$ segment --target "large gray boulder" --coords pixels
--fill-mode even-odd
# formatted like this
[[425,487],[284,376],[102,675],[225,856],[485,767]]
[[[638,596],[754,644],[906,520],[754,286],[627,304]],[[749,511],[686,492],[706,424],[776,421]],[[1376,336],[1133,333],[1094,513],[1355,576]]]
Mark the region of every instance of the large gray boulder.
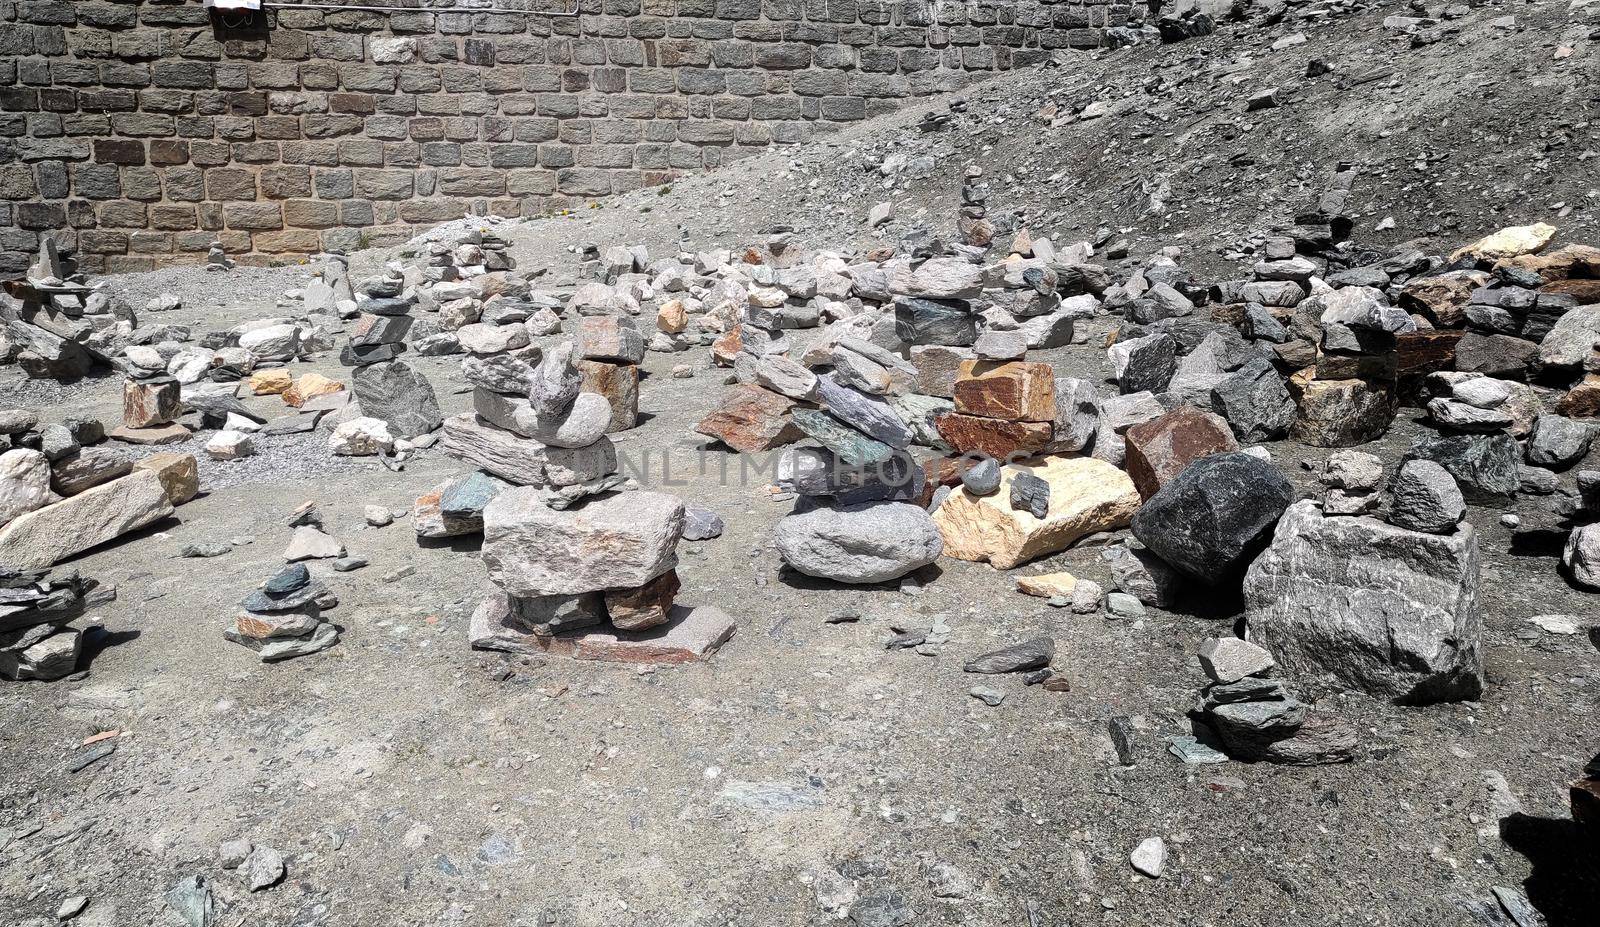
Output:
[[502,491],[484,510],[484,542],[481,554],[492,581],[510,595],[522,597],[569,595],[612,589],[633,589],[644,585],[676,565],[676,545],[683,532],[685,503],[675,496],[653,492],[628,492],[592,500],[581,506],[563,510],[550,508],[535,487],[520,487]]
[[1269,362],[1262,358],[1256,358],[1214,384],[1207,398],[1209,407],[1228,421],[1229,426],[1240,441],[1253,442],[1278,439],[1287,435],[1295,419],[1296,405],[1281,376]]
[[1241,451],[1208,455],[1191,464],[1147,500],[1131,520],[1134,536],[1164,561],[1193,578],[1212,586],[1236,578],[1294,496],[1294,487],[1273,465]]
[[1554,470],[1568,469],[1586,456],[1592,443],[1593,431],[1591,424],[1552,414],[1541,414],[1535,421],[1527,442],[1527,459],[1532,464]]
[[1279,522],[1272,542],[1247,570],[1244,591],[1249,638],[1267,649],[1290,678],[1325,673],[1347,686],[1410,705],[1478,697],[1483,687],[1479,647],[1481,620],[1478,601],[1479,555],[1475,531],[1469,523],[1446,535],[1412,531],[1368,517],[1326,517],[1312,500],[1291,505]]
[[1592,354],[1596,340],[1600,340],[1600,304],[1575,307],[1563,314],[1542,340],[1539,347],[1539,362],[1546,367],[1563,368],[1577,368]]
[[941,533],[922,507],[904,502],[884,501],[830,508],[816,508],[784,517],[774,529],[774,541],[785,563],[806,575],[850,583],[874,583],[897,579],[936,560],[944,548]]

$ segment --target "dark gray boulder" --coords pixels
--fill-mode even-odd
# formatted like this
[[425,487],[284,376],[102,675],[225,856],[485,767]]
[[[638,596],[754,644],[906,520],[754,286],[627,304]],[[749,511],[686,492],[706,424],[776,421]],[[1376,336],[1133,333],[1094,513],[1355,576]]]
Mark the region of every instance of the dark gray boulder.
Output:
[[1204,584],[1219,585],[1236,578],[1263,544],[1279,517],[1295,498],[1294,486],[1270,463],[1240,451],[1202,457],[1151,496],[1134,516],[1131,527],[1136,538],[1164,561]]

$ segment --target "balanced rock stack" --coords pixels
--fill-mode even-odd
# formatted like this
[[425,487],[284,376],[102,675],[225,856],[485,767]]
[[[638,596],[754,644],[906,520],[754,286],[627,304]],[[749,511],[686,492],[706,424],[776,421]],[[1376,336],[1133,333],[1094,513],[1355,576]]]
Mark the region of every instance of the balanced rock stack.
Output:
[[951,399],[961,363],[977,358],[971,347],[977,342],[979,318],[971,302],[982,293],[983,269],[962,257],[931,257],[913,269],[904,265],[891,279],[889,286],[894,293],[894,332],[899,341],[909,347],[909,358],[916,370],[919,392],[932,396]]
[[[913,434],[884,395],[891,389],[887,372],[874,383],[848,361],[836,362],[833,372],[814,377],[815,408],[792,408],[792,425],[822,447],[787,451],[780,466],[780,481],[800,495],[794,511],[778,522],[773,537],[783,561],[803,574],[850,583],[874,583],[897,579],[936,560],[944,546],[938,530],[918,500],[924,479],[921,467],[907,452]],[[847,380],[868,388],[847,385]]]
[[107,601],[115,590],[97,591],[95,582],[81,577],[76,571],[55,573],[43,570],[16,570],[0,567],[0,678],[17,681],[33,680],[46,681],[63,678],[75,671],[81,651],[83,632],[67,626],[93,601]]
[[365,279],[356,290],[356,303],[359,315],[339,359],[344,366],[355,368],[390,361],[406,350],[406,337],[413,323],[411,312],[415,302],[415,296],[407,292],[403,275],[396,268],[390,268],[384,275]]
[[1289,382],[1299,405],[1292,433],[1303,442],[1319,447],[1347,447],[1371,441],[1387,432],[1397,412],[1398,335],[1415,331],[1416,324],[1403,309],[1390,306],[1380,290],[1363,286],[1350,286],[1309,296],[1296,307],[1298,313],[1314,315],[1320,325],[1321,337],[1315,365],[1296,374]]
[[208,250],[205,267],[208,272],[219,272],[231,270],[235,266],[235,262],[229,258],[221,241],[213,241]]
[[[487,465],[518,459],[522,484],[501,490],[482,509],[482,557],[499,592],[484,603],[473,614],[469,640],[477,648],[523,653],[555,652],[579,658],[647,662],[681,662],[706,657],[733,633],[734,624],[715,607],[687,608],[673,604],[681,584],[676,572],[676,546],[685,528],[685,505],[677,496],[627,489],[632,484],[615,475],[616,452],[604,434],[611,412],[603,396],[580,391],[581,377],[572,363],[572,345],[562,343],[531,374],[526,401],[484,390],[479,408],[491,412],[488,425],[451,419],[445,440],[455,455]],[[493,428],[510,439],[485,433]]]
[[438,429],[443,418],[431,385],[421,373],[395,358],[406,349],[406,339],[413,322],[411,312],[416,296],[406,290],[403,274],[392,266],[385,276],[369,278],[359,286],[357,305],[360,313],[340,360],[354,369],[352,383],[359,412],[347,409],[329,442],[336,453],[388,452],[400,440],[408,441]]
[[257,652],[262,662],[277,662],[318,652],[334,645],[338,640],[339,628],[325,620],[321,615],[324,604],[332,602],[331,594],[321,582],[314,579],[304,563],[290,563],[239,602],[240,610],[232,627],[224,630],[224,638]]
[[645,347],[643,335],[631,318],[614,316],[589,316],[581,319],[575,340],[577,367],[582,376],[582,391],[603,396],[610,406],[611,418],[607,433],[619,432],[636,427],[638,420],[641,368]]
[[16,361],[28,377],[72,380],[82,377],[116,350],[115,342],[126,339],[132,328],[131,311],[125,317],[105,313],[109,301],[99,295],[100,313],[88,312],[97,294],[92,294],[83,275],[77,273],[70,252],[61,250],[53,238],[41,236],[38,261],[28,269],[26,286],[16,290],[23,303],[14,311],[7,301],[0,302],[0,341],[6,342],[0,358],[15,352]]
[[[1559,466],[1572,452],[1556,447],[1570,436],[1583,446],[1580,436],[1587,433],[1587,427],[1558,416],[1541,415],[1542,403],[1534,389],[1525,384],[1474,373],[1439,371],[1425,377],[1425,389],[1433,396],[1426,404],[1430,422],[1440,433],[1417,438],[1408,456],[1436,461],[1456,479],[1465,493],[1477,500],[1500,501],[1525,488],[1547,495],[1556,488],[1557,478],[1550,468]],[[1527,464],[1516,438],[1532,434],[1536,420],[1545,422],[1538,441],[1530,439]]]
[[537,346],[495,355],[468,357],[462,367],[473,388],[473,413],[458,414],[445,421],[443,445],[446,453],[479,469],[483,473],[446,482],[417,501],[415,528],[422,537],[441,537],[482,531],[484,507],[507,485],[527,488],[552,510],[563,510],[584,498],[632,486],[619,472],[616,448],[605,434],[611,423],[611,408],[605,396],[582,390],[582,376],[573,362],[574,344],[564,341],[544,356]]
[[1272,656],[1260,647],[1243,639],[1212,638],[1201,645],[1198,660],[1211,682],[1203,691],[1193,713],[1197,721],[1215,731],[1228,755],[1238,760],[1296,765],[1320,765],[1353,761],[1357,740],[1354,729],[1340,719],[1294,698],[1281,679],[1270,678],[1275,665]]

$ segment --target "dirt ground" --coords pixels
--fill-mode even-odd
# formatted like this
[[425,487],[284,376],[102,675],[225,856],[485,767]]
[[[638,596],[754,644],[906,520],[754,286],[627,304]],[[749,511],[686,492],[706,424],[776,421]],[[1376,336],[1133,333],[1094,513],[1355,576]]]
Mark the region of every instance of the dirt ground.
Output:
[[[740,622],[738,633],[709,663],[647,670],[611,664],[511,660],[467,649],[466,618],[490,588],[473,542],[418,543],[407,521],[368,529],[364,505],[400,509],[463,466],[433,449],[396,474],[372,461],[329,458],[324,434],[262,441],[258,458],[202,465],[205,492],[166,522],[70,564],[116,589],[85,672],[61,683],[0,684],[0,924],[50,925],[64,896],[90,896],[77,925],[177,924],[162,897],[181,878],[204,875],[219,901],[218,924],[359,927],[434,925],[766,927],[831,923],[825,899],[853,889],[858,925],[1436,925],[1471,923],[1456,899],[1486,899],[1495,885],[1524,890],[1553,925],[1593,925],[1600,889],[1567,824],[1566,785],[1599,746],[1600,660],[1586,639],[1540,632],[1532,615],[1593,613],[1593,600],[1560,580],[1553,556],[1512,554],[1500,510],[1472,510],[1483,548],[1484,655],[1491,684],[1481,702],[1403,709],[1360,696],[1301,690],[1352,722],[1365,738],[1359,762],[1310,770],[1238,763],[1187,767],[1166,750],[1204,681],[1193,650],[1228,626],[1217,619],[1154,609],[1141,621],[1075,615],[1015,593],[1013,577],[985,566],[942,559],[911,587],[832,588],[782,571],[769,532],[787,508],[690,432],[725,387],[703,350],[646,357],[642,426],[616,436],[622,450],[657,463],[657,486],[724,515],[725,535],[680,547],[681,602],[717,604]],[[1379,166],[1356,190],[1368,242],[1387,245],[1432,234],[1455,242],[1516,220],[1551,219],[1569,240],[1593,240],[1592,49],[1552,64],[1550,36],[1490,33],[1484,22],[1507,12],[1549,26],[1562,4],[1484,4],[1451,41],[1409,51],[1379,30],[1381,12],[1273,56],[1264,45],[1296,27],[1081,59],[1082,71],[1040,70],[969,90],[951,129],[922,139],[933,166],[887,177],[882,158],[905,148],[937,101],[811,145],[522,227],[512,236],[521,267],[569,277],[577,244],[647,244],[654,252],[747,244],[789,226],[806,245],[842,247],[875,241],[861,220],[875,201],[901,204],[891,237],[920,221],[947,226],[960,167],[981,159],[999,191],[990,206],[1028,209],[1034,228],[1073,242],[1104,226],[1133,240],[1136,255],[1176,241],[1201,265],[1312,202],[1334,159],[1358,150]],[[267,667],[221,637],[238,599],[280,566],[290,511],[317,501],[329,532],[371,566],[328,576],[341,643],[319,655]],[[273,302],[309,271],[292,266],[213,275],[179,268],[112,281],[135,306],[172,291],[186,306],[144,321],[195,324],[198,332],[287,312]],[[0,367],[0,405],[118,421],[121,381],[29,382]],[[1297,86],[1294,105],[1244,119],[1235,64],[1249,58],[1253,81],[1292,80],[1315,54],[1342,61],[1346,76],[1405,61],[1394,81]],[[967,657],[1042,633],[1053,636],[1070,693],[962,673]],[[258,894],[217,863],[218,844],[243,836],[289,857],[287,882]],[[431,379],[447,415],[468,407],[458,358],[407,358]],[[1022,567],[1023,574],[1061,569],[1111,585],[1096,548],[1083,547]],[[1048,127],[1037,110],[1128,97],[1126,115]],[[1084,346],[1045,353],[1063,375],[1105,376],[1104,352]],[[1168,868],[1157,881],[1134,874],[1127,854],[1151,835],[1168,840]],[[1323,452],[1283,442],[1268,448],[1302,489]],[[941,648],[885,651],[893,628],[951,627]],[[86,737],[121,730],[113,755],[70,772]],[[1393,467],[1421,426],[1404,420],[1374,448]],[[1431,188],[1408,175],[1418,150],[1452,154]],[[1107,730],[1113,717],[1133,721],[1133,764],[1121,765]],[[184,544],[241,540],[214,559],[180,558]],[[1526,813],[1509,817],[1489,785],[1502,775]],[[975,681],[1009,692],[996,708],[967,695]],[[1148,208],[1163,179],[1177,192],[1164,212]],[[348,376],[333,357],[291,368]],[[357,279],[386,255],[355,255]],[[698,365],[692,380],[666,375],[683,361]],[[1193,612],[1228,614],[1228,603],[1198,602]],[[1537,514],[1544,502],[1524,497],[1511,510]],[[846,608],[862,613],[855,624],[825,621]],[[1188,110],[1224,115],[1200,126]]]
[[[1491,685],[1482,702],[1408,710],[1349,695],[1323,698],[1365,734],[1364,759],[1341,767],[1185,766],[1164,749],[1203,682],[1193,648],[1222,629],[1217,620],[1153,610],[1140,622],[1071,614],[1014,592],[1011,578],[986,566],[946,560],[919,575],[921,589],[831,587],[782,572],[767,535],[789,505],[766,500],[760,479],[718,478],[723,451],[700,452],[689,431],[723,388],[704,351],[647,357],[643,425],[617,437],[623,450],[672,461],[657,485],[725,515],[723,537],[682,546],[683,602],[717,604],[740,621],[738,634],[710,663],[652,670],[553,659],[526,664],[468,650],[466,617],[490,588],[471,542],[418,543],[406,522],[367,529],[364,504],[400,508],[462,466],[433,450],[395,474],[371,460],[332,461],[320,436],[266,442],[254,462],[204,464],[207,493],[143,534],[73,562],[119,592],[95,617],[106,630],[87,673],[63,683],[5,685],[0,739],[7,775],[0,797],[0,908],[17,924],[49,924],[63,895],[92,896],[78,922],[99,927],[166,922],[162,894],[183,876],[203,873],[229,908],[219,924],[366,925],[724,925],[820,924],[830,920],[811,884],[824,869],[848,874],[862,898],[900,899],[916,924],[1446,924],[1464,920],[1453,899],[1521,885],[1556,923],[1580,924],[1595,897],[1569,883],[1564,785],[1595,749],[1596,656],[1585,639],[1536,633],[1531,615],[1589,612],[1593,601],[1559,581],[1553,557],[1512,557],[1496,511],[1473,511],[1484,545],[1485,650]],[[372,565],[329,578],[344,636],[332,651],[270,667],[221,637],[236,600],[279,566],[289,512],[308,499],[320,504],[329,532]],[[1042,633],[1054,636],[1072,692],[1048,692],[1002,677],[1008,698],[994,709],[967,695],[966,657]],[[202,302],[217,278],[181,269],[129,279],[194,301],[162,322],[204,317],[212,327],[272,314],[271,297],[304,278],[304,269],[238,271],[236,282],[261,296],[220,312]],[[16,383],[8,370],[0,394],[51,415],[118,416],[115,379],[63,387]],[[288,882],[256,895],[215,863],[218,844],[242,836],[290,855]],[[1502,842],[1484,778],[1498,769],[1527,810],[1518,848]],[[467,407],[458,359],[420,358],[448,414]],[[1022,573],[1064,569],[1111,585],[1095,548],[1080,548],[1022,568]],[[940,619],[951,637],[935,654],[882,648],[893,628],[926,628]],[[1169,867],[1158,881],[1134,875],[1126,856],[1143,837],[1168,839]],[[75,774],[66,769],[85,737],[120,729],[116,753]],[[1047,354],[1062,370],[1105,373],[1102,352],[1081,346]],[[1120,765],[1106,729],[1112,717],[1134,719],[1134,765]],[[971,880],[963,897],[935,897],[930,872],[951,863]],[[1304,487],[1314,449],[1271,445],[1278,463]],[[179,558],[182,545],[249,538],[216,559]],[[1379,451],[1392,462],[1420,426],[1402,421]],[[666,376],[686,358],[702,367],[692,380]],[[826,617],[853,607],[862,621],[830,625]],[[346,373],[328,360],[293,368]]]

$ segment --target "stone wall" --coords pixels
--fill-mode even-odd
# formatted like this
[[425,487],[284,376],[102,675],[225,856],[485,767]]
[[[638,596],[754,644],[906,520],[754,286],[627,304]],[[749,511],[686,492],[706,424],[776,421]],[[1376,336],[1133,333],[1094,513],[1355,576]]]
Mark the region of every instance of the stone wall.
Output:
[[[0,275],[22,272],[45,231],[78,250],[83,269],[111,273],[199,259],[215,239],[235,255],[290,255],[392,242],[424,226],[469,214],[533,215],[593,197],[666,182],[676,172],[710,166],[895,108],[914,97],[952,90],[984,75],[1038,60],[1058,48],[1096,46],[1104,26],[1126,20],[1130,7],[1101,1],[933,2],[926,0],[580,0],[576,17],[443,10],[471,4],[416,0],[394,13],[274,8],[252,17],[212,14],[197,0],[0,0]],[[562,0],[503,0],[498,7],[546,3],[559,10]]]

